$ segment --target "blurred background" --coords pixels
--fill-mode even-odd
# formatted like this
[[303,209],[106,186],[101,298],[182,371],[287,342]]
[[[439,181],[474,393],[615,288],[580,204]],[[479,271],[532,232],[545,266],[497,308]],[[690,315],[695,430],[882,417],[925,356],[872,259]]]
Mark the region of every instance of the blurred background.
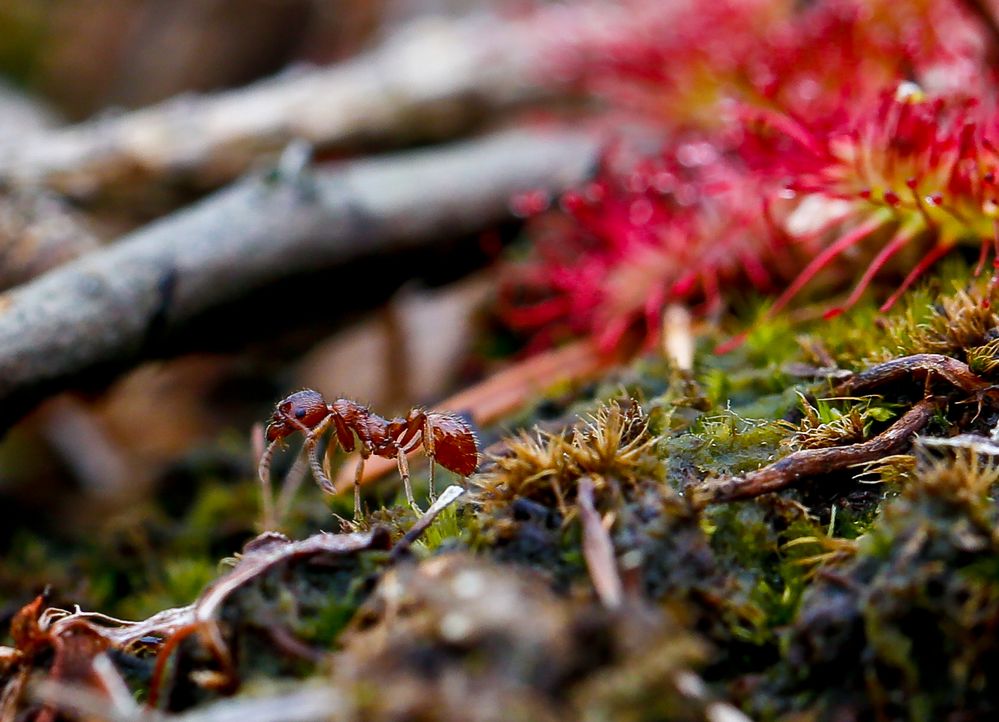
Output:
[[[289,301],[286,320],[261,324],[249,310],[216,348],[144,364],[111,382],[52,397],[2,437],[0,457],[0,624],[32,594],[51,583],[61,598],[117,614],[139,615],[185,600],[214,574],[214,559],[232,553],[253,532],[257,514],[251,427],[267,418],[275,402],[294,389],[311,387],[365,402],[384,415],[403,413],[415,404],[431,404],[490,370],[496,339],[481,335],[483,303],[490,293],[487,267],[517,230],[516,223],[483,231],[412,266],[365,269],[372,298],[345,299],[333,277],[319,277],[321,307],[303,321]],[[95,123],[189,93],[211,94],[282,74],[292,77],[313,67],[349,62],[429,19],[436,23],[487,12],[493,17],[516,17],[522,8],[476,0],[6,0],[0,4],[0,137],[7,143],[75,123]],[[19,190],[2,188],[0,284],[10,288],[51,267],[109,242],[214,190],[220,183],[199,181],[130,195],[131,189],[111,199],[41,194],[25,199]],[[413,147],[436,135],[460,136],[503,125],[516,110],[461,120],[440,133],[385,135],[380,142],[346,143],[319,155],[317,162]],[[15,263],[20,245],[26,238],[51,250],[37,267]],[[328,512],[310,483],[303,493],[314,507],[301,513],[315,525],[330,528]],[[251,167],[277,164],[279,149],[261,154]]]
[[297,63],[325,64],[343,60],[378,42],[406,23],[424,16],[461,16],[487,5],[482,0],[195,0],[9,0],[0,9],[4,40],[0,48],[0,68],[8,81],[45,100],[58,119],[75,122],[112,108],[139,108],[184,92],[214,90],[246,84]]

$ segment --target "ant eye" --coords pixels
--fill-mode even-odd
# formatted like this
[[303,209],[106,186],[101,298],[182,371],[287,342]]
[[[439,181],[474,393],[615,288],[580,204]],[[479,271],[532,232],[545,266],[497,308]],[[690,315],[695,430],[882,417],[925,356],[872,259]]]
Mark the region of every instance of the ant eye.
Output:
[[300,408],[296,410],[294,415],[296,419],[300,420],[304,418],[306,414],[306,409],[302,408]]

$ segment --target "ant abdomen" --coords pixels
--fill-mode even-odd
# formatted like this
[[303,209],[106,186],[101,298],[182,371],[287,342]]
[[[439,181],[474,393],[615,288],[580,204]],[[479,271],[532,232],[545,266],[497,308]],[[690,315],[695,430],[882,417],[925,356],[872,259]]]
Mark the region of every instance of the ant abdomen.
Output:
[[464,477],[470,476],[476,470],[478,463],[478,453],[475,435],[470,426],[460,416],[433,412],[427,414],[428,426],[432,436],[432,444],[433,452],[432,460],[447,469]]

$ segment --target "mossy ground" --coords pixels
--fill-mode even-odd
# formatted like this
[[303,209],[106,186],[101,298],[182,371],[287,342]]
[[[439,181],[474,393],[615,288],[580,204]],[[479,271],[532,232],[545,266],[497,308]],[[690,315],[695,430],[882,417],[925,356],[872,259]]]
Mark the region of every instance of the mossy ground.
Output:
[[[984,719],[999,711],[995,627],[999,622],[999,537],[991,488],[998,475],[983,457],[961,448],[941,456],[895,453],[861,468],[806,478],[779,493],[701,507],[690,493],[707,479],[743,475],[799,450],[861,443],[880,434],[926,393],[930,384],[892,384],[882,396],[833,397],[833,370],[859,371],[881,361],[919,352],[956,357],[987,382],[999,366],[999,317],[987,279],[972,279],[966,266],[952,263],[885,317],[867,305],[821,325],[758,321],[743,347],[721,357],[710,352],[723,334],[700,336],[694,370],[683,373],[653,354],[582,388],[563,389],[485,436],[495,454],[472,480],[470,499],[441,515],[402,561],[378,551],[278,567],[241,588],[222,609],[226,640],[237,659],[238,695],[262,694],[277,680],[325,680],[354,701],[350,719],[710,719],[712,704],[734,704],[754,719]],[[136,511],[87,541],[16,535],[3,571],[7,609],[14,611],[45,583],[53,586],[53,601],[135,619],[194,600],[204,586],[227,570],[218,563],[253,536],[258,514],[256,484],[247,468],[228,477],[198,476],[185,502]],[[607,610],[594,591],[578,495],[583,478],[593,487],[593,504],[607,531],[627,602]],[[167,705],[178,710],[205,703],[222,693],[204,681],[213,662],[193,637],[179,647]],[[924,434],[989,433],[999,410],[950,394]],[[337,525],[312,486],[302,489],[284,527],[294,539]],[[136,695],[144,699],[154,655],[133,650],[119,660]],[[371,517],[400,535],[415,518],[400,506]],[[380,491],[391,506],[397,491],[389,485]],[[334,510],[348,515],[349,501],[336,500]],[[530,430],[542,416],[547,432]]]

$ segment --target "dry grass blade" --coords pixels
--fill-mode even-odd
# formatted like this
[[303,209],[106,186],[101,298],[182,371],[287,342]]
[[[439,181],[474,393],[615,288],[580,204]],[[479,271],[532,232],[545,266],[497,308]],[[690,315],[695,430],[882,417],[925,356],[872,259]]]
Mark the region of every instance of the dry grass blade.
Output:
[[603,605],[609,609],[616,609],[621,605],[623,597],[622,581],[617,568],[613,545],[608,531],[594,503],[594,485],[592,477],[586,476],[579,480],[577,500],[582,528],[583,539],[582,544],[583,553],[594,588]]

